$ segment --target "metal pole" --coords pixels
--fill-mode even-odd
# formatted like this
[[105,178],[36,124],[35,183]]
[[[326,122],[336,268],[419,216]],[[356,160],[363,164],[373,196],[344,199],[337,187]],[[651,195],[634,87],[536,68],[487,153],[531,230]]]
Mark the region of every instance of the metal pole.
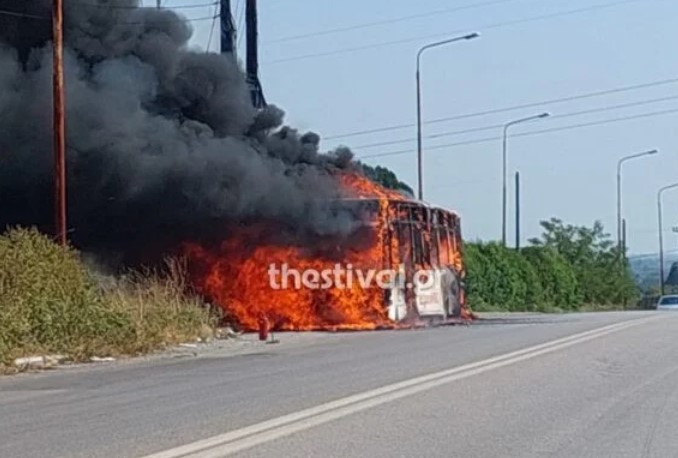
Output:
[[477,38],[481,35],[477,33],[471,33],[471,34],[444,40],[428,44],[420,48],[416,57],[416,86],[417,108],[417,155],[418,195],[418,199],[423,201],[423,168],[422,135],[422,121],[421,78],[421,56],[425,50],[441,46],[455,42],[465,40],[469,40]]
[[503,132],[502,169],[502,246],[506,247],[507,243],[507,208],[508,202],[507,179],[507,166],[508,162],[507,155],[507,136],[509,125],[505,125]]
[[622,221],[622,188],[621,167],[623,161],[619,161],[617,168],[617,247],[620,253],[622,249],[622,227],[621,229]]
[[236,33],[232,15],[230,0],[220,0],[220,50],[222,54],[228,54],[235,55]]
[[258,31],[257,4],[256,0],[246,0],[246,35],[247,39],[246,50],[246,70],[248,78],[258,78]]
[[515,246],[517,251],[521,250],[520,249],[520,231],[521,199],[520,192],[521,188],[520,183],[520,173],[516,171],[515,178],[516,206],[516,210],[515,237]]
[[622,219],[622,236],[621,241],[622,239],[622,260],[626,262],[627,244],[627,221],[624,217],[624,219]]
[[660,282],[660,290],[662,297],[665,293],[664,264],[664,256],[663,233],[663,218],[662,211],[661,194],[661,190],[658,199],[658,222],[659,244]]
[[678,187],[678,183],[670,185],[661,188],[658,192],[657,198],[658,216],[658,224],[659,246],[659,254],[660,264],[659,268],[660,276],[661,294],[665,296],[665,284],[664,253],[663,224],[662,195],[667,191]]
[[63,246],[67,245],[66,226],[66,173],[65,150],[65,120],[64,107],[65,103],[63,57],[63,0],[53,0],[53,15],[52,19],[53,31],[53,125],[54,135],[53,139],[54,159],[54,197],[55,219],[55,233],[58,243]]
[[423,181],[422,134],[422,124],[421,101],[421,87],[420,64],[420,53],[417,57],[416,84],[417,108],[417,159],[418,167],[417,171],[418,181],[418,199],[423,202]]
[[258,61],[258,21],[257,4],[256,0],[246,0],[246,35],[247,39],[246,50],[246,65],[247,81],[249,85],[252,103],[255,108],[260,109],[265,107],[266,103],[259,78]]
[[[626,219],[622,219],[622,250],[623,248],[622,254],[621,271],[624,275],[628,275],[629,267],[626,256],[627,250],[627,223]],[[623,300],[623,309],[627,311],[628,304],[626,295]]]
[[156,6],[159,10],[162,6],[162,0],[157,0],[156,5]]
[[617,241],[620,258],[622,258],[626,247],[622,242],[622,167],[625,162],[635,159],[656,154],[660,151],[656,150],[656,149],[627,156],[620,159],[617,164]]
[[508,153],[507,149],[508,137],[508,131],[511,126],[535,120],[549,117],[550,113],[545,112],[538,115],[528,117],[512,121],[504,125],[503,134],[502,163],[502,246],[507,247],[507,235],[508,191],[507,187],[508,175]]

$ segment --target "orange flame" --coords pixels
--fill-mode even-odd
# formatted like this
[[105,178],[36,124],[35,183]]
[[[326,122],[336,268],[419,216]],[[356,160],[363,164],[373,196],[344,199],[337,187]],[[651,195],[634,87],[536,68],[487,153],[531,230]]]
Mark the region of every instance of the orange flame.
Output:
[[[389,268],[399,265],[400,250],[396,239],[387,228],[389,218],[399,217],[389,202],[404,200],[404,195],[382,187],[361,174],[341,174],[338,178],[346,199],[367,199],[378,204],[377,217],[351,237],[351,241],[319,238],[310,244],[278,243],[271,232],[274,228],[263,224],[236,229],[216,248],[194,243],[186,244],[185,251],[193,267],[193,283],[201,293],[223,308],[227,319],[237,322],[244,330],[255,331],[261,314],[267,317],[273,329],[294,331],[317,330],[367,330],[396,326],[388,318],[385,303],[385,292],[376,286],[364,289],[356,280],[350,287],[323,289],[296,288],[294,273],[287,276],[288,288],[277,288],[282,281],[280,273],[272,277],[271,264],[281,269],[284,264],[297,273],[312,270],[317,272],[332,271],[338,263],[344,266],[351,265],[360,270]],[[404,252],[412,248],[404,246]]]
[[348,197],[359,198],[368,198],[372,199],[377,198],[381,200],[404,200],[403,194],[393,190],[388,189],[377,184],[372,181],[365,176],[355,173],[346,173],[339,176],[339,180],[342,187]]
[[[204,275],[197,278],[196,286],[224,308],[246,330],[254,330],[258,327],[257,318],[263,313],[271,323],[274,329],[296,331],[326,329],[372,329],[389,324],[383,305],[382,291],[375,289],[362,289],[356,281],[348,288],[315,289],[296,288],[294,275],[289,274],[285,280],[280,273],[271,278],[270,266],[274,265],[281,269],[284,264],[301,273],[308,270],[320,272],[333,270],[338,262],[322,254],[311,253],[301,247],[290,246],[284,247],[263,243],[248,249],[246,244],[256,238],[250,229],[233,236],[213,251],[197,245],[189,245],[189,257],[204,268]],[[361,265],[371,261],[372,251],[349,251],[341,261]],[[283,281],[287,281],[288,288],[282,289]]]

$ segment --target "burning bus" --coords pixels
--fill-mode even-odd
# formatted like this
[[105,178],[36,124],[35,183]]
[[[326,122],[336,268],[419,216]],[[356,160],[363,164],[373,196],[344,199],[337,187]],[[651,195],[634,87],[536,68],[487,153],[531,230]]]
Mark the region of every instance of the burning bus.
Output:
[[380,252],[377,257],[381,263],[381,271],[395,274],[384,291],[383,305],[390,321],[404,323],[415,321],[444,321],[468,317],[465,305],[464,286],[465,272],[462,255],[460,222],[459,215],[444,209],[430,206],[414,200],[362,198],[352,201],[362,211],[365,222],[378,233]]
[[[133,1],[123,8],[101,3],[90,7],[66,5],[65,44],[68,72],[78,97],[69,98],[69,192],[78,198],[68,201],[69,241],[111,269],[159,263],[165,255],[186,254],[191,268],[191,284],[201,293],[224,310],[225,318],[245,329],[256,329],[260,315],[265,315],[276,330],[369,329],[426,319],[444,320],[466,314],[463,293],[463,267],[457,215],[416,202],[375,184],[358,172],[360,166],[346,147],[321,153],[319,134],[300,132],[284,124],[284,111],[274,106],[261,107],[262,93],[252,98],[247,82],[256,82],[256,56],[252,56],[250,72],[244,76],[236,59],[191,50],[188,21],[166,10],[136,7]],[[0,82],[8,96],[0,100],[0,111],[12,113],[0,142],[6,154],[0,172],[0,226],[37,226],[46,232],[52,229],[51,210],[52,171],[49,165],[52,144],[49,123],[31,122],[50,102],[43,94],[51,71],[49,22],[13,20],[0,29],[0,65],[9,72]],[[301,272],[323,272],[338,265],[364,270],[394,270],[401,281],[388,288],[355,284],[330,288],[273,288],[269,279],[269,266],[284,265]],[[38,17],[50,12],[50,1],[14,2],[0,0],[0,5],[22,4],[21,13]],[[316,211],[316,203],[341,199],[337,217],[327,207]],[[344,227],[346,206],[358,216]],[[423,288],[423,278],[435,280],[436,288]]]
[[[359,174],[343,174],[340,180],[343,188],[351,191],[341,202],[342,208],[348,208],[361,225],[349,237],[315,236],[312,241],[305,237],[302,243],[274,226],[260,223],[238,227],[215,246],[192,244],[186,245],[186,252],[193,268],[192,282],[202,294],[223,309],[226,320],[247,331],[256,330],[263,315],[273,329],[290,331],[331,330],[369,330],[432,323],[455,322],[472,318],[465,301],[464,286],[465,271],[462,254],[460,219],[455,213],[406,198],[401,193],[385,189]],[[335,272],[341,281],[328,282],[324,287],[311,287],[307,284],[272,282],[272,268],[284,276],[294,273],[292,280],[306,274],[318,280],[323,272]],[[386,284],[365,283],[365,272],[388,272],[390,281]],[[351,281],[347,276],[355,273],[364,281]]]

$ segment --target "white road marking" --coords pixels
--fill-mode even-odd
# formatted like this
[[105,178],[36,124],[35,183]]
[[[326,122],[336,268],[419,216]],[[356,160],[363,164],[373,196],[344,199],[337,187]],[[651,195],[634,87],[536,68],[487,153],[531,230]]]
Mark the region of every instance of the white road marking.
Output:
[[657,317],[651,317],[606,326],[491,358],[388,385],[333,401],[219,435],[143,457],[144,458],[221,458],[256,446],[292,434],[390,402],[460,380],[503,367],[515,364],[633,327]]

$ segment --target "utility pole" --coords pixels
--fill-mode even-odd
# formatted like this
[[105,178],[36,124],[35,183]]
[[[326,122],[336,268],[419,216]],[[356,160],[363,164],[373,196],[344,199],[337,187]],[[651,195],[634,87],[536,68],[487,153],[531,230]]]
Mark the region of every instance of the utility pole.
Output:
[[622,250],[622,259],[624,262],[624,266],[627,258],[627,221],[624,217],[622,220],[622,230],[621,234]]
[[59,244],[63,246],[67,245],[66,214],[66,172],[65,149],[65,107],[63,56],[63,0],[53,0],[52,24],[53,28],[53,119],[54,181],[55,236]]
[[253,106],[258,109],[264,108],[266,104],[259,78],[258,63],[258,21],[257,4],[256,0],[246,0],[247,49],[246,64],[247,80],[250,90]]
[[230,0],[220,0],[220,29],[221,33],[220,38],[220,48],[222,54],[232,54],[235,58],[236,52],[236,31],[233,19]]
[[156,6],[159,10],[162,6],[162,0],[157,0]]
[[520,179],[520,173],[516,171],[515,176],[515,183],[516,205],[515,211],[516,215],[515,230],[516,234],[515,245],[517,251],[521,250],[520,249],[520,235],[521,209],[521,197],[520,190],[521,192]]

